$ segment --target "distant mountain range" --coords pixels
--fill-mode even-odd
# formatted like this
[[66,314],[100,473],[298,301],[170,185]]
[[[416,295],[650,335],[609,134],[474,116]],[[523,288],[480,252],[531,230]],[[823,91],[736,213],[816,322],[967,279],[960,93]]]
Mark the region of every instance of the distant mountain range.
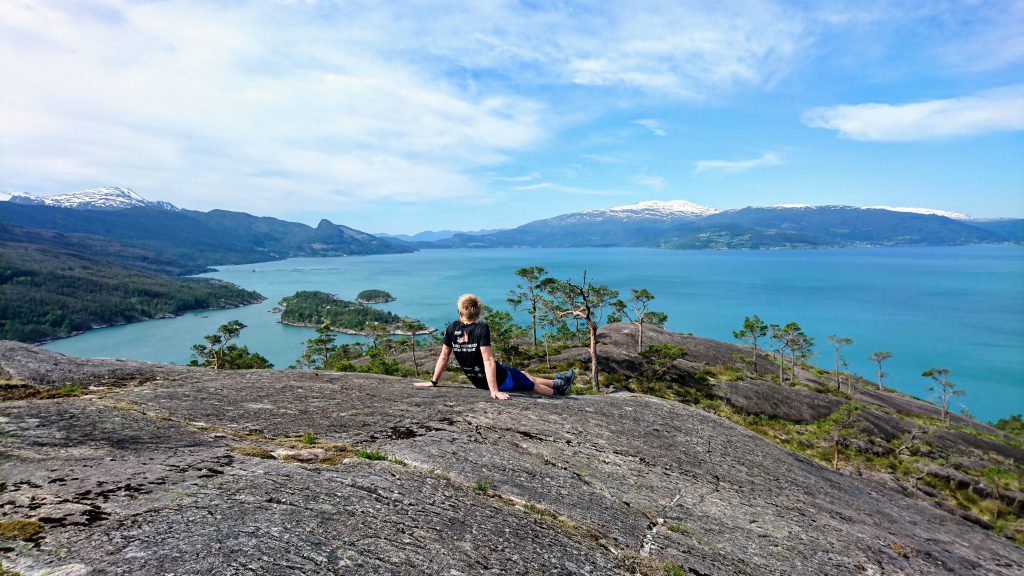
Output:
[[447,239],[452,237],[457,234],[474,235],[479,235],[488,234],[501,231],[503,229],[485,229],[487,230],[469,231],[455,231],[451,230],[431,231],[425,231],[417,233],[413,235],[401,234],[375,233],[377,237],[408,242],[429,242]]
[[52,196],[39,196],[21,192],[0,193],[0,201],[4,200],[14,203],[34,205],[41,205],[65,208],[109,210],[115,210],[136,207],[151,207],[175,211],[179,210],[175,205],[166,202],[146,200],[129,188],[117,187],[104,187]]
[[[194,272],[211,265],[246,263],[298,256],[329,256],[408,252],[423,248],[484,247],[552,247],[623,246],[698,249],[736,249],[993,243],[1024,242],[1024,219],[976,220],[964,214],[926,208],[787,205],[721,210],[683,200],[648,201],[605,209],[590,209],[534,221],[510,230],[482,230],[474,232],[428,231],[413,235],[373,235],[323,220],[315,227],[271,218],[221,210],[202,212],[180,209],[169,203],[147,200],[129,188],[107,187],[47,197],[18,193],[0,196],[0,223],[9,225],[0,237],[20,236],[53,245],[90,244],[96,249],[97,237],[145,251],[151,258],[147,264],[169,271]],[[113,251],[125,253],[123,246]]]
[[150,202],[125,188],[106,188],[46,198],[43,203],[24,201],[25,195],[14,196],[0,206],[0,239],[58,246],[69,249],[86,246],[104,253],[133,254],[131,262],[123,261],[118,263],[152,268],[157,262],[163,272],[179,274],[200,272],[213,265],[250,263],[299,256],[333,256],[412,252],[413,248],[324,220],[315,227],[271,218],[221,210],[202,212],[179,209],[165,202]]
[[1024,241],[1024,220],[974,220],[965,215],[924,208],[829,206],[788,206],[752,207],[724,211],[680,200],[670,201],[652,201],[600,210],[586,210],[531,222],[513,229],[480,235],[457,234],[450,238],[416,246],[425,248],[480,247],[604,247],[619,246],[694,249],[737,249],[917,245],[949,245]]
[[0,338],[35,342],[95,327],[177,314],[188,310],[243,305],[261,300],[263,296],[220,281],[171,277],[204,271],[211,265],[252,263],[294,256],[327,256],[411,252],[413,248],[324,220],[314,228],[306,225],[222,210],[203,212],[183,210],[164,202],[150,202],[127,188],[104,188],[43,198],[24,194],[6,194],[0,200]]
[[327,256],[403,253],[425,248],[482,247],[647,247],[697,249],[736,249],[958,244],[1024,242],[1024,219],[974,220],[965,215],[920,208],[828,206],[782,206],[719,210],[681,200],[648,202],[599,210],[586,210],[531,222],[514,229],[468,233],[428,232],[407,237],[382,238],[322,219],[316,227],[271,218],[221,210],[202,212],[180,209],[168,203],[148,201],[128,188],[102,188],[50,197],[0,193],[0,337],[33,342],[96,326],[180,313],[191,309],[242,304],[260,299],[260,295],[229,286],[167,277],[201,272],[215,265],[251,263],[300,256]]

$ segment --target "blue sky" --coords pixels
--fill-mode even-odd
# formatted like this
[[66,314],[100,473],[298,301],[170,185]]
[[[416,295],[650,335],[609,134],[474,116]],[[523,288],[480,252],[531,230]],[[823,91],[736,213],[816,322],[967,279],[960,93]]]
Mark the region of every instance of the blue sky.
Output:
[[147,198],[199,210],[224,208],[312,223],[324,218],[374,233],[510,227],[556,214],[655,199],[683,199],[721,209],[793,203],[910,206],[950,210],[982,217],[1024,217],[1024,7],[1021,1],[596,2],[422,1],[190,1],[7,0],[0,4],[0,190],[53,194],[101,186],[128,186]]

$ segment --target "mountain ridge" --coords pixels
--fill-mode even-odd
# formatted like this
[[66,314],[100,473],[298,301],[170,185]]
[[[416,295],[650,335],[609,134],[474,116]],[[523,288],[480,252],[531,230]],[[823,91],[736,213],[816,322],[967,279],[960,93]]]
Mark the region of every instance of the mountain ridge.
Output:
[[43,196],[19,192],[1,194],[0,201],[33,205],[42,205],[55,207],[97,210],[116,210],[137,207],[151,207],[175,211],[180,209],[169,202],[147,200],[130,188],[124,187],[103,187],[49,196]]
[[63,207],[9,201],[0,203],[0,336],[30,342],[47,340],[100,326],[141,320],[198,309],[243,305],[263,297],[235,287],[223,287],[203,280],[176,278],[208,271],[211,266],[254,263],[296,256],[333,256],[413,252],[413,248],[322,219],[316,227],[242,213],[216,210],[205,213],[150,205],[100,209]]
[[949,245],[984,243],[1024,242],[1023,220],[1000,220],[990,221],[958,218],[963,215],[930,209],[894,209],[837,205],[816,206],[802,205],[771,206],[721,210],[678,200],[676,204],[653,201],[603,210],[584,210],[529,222],[513,229],[485,235],[456,235],[449,239],[417,245],[424,248],[481,247],[647,247],[689,249],[816,248],[854,246]]
[[0,202],[0,222],[17,227],[104,238],[148,250],[158,257],[178,261],[182,273],[195,273],[216,265],[253,263],[297,256],[331,256],[413,252],[413,248],[383,239],[361,231],[322,220],[317,227],[272,218],[222,210],[203,212],[182,209],[173,211],[149,206],[143,206],[112,210],[83,210],[50,206]]

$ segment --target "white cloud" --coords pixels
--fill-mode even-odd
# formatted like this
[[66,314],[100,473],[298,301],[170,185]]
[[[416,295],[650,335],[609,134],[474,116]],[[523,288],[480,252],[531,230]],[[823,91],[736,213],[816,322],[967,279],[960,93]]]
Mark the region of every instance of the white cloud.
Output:
[[649,130],[653,134],[657,136],[667,136],[668,134],[663,122],[657,119],[648,118],[642,119],[633,120],[632,123],[639,125]]
[[510,182],[529,182],[541,178],[541,174],[538,172],[531,172],[527,174],[516,176],[493,176],[492,179],[494,180]]
[[394,42],[416,43],[416,48],[472,70],[491,70],[518,83],[545,86],[571,84],[598,89],[624,90],[674,99],[701,100],[740,88],[769,86],[799,61],[805,31],[801,14],[766,0],[723,3],[681,2],[677,0],[654,0],[642,3],[587,2],[575,3],[525,3],[506,0],[471,2],[446,0],[402,3],[403,12],[429,11],[430,18],[394,18],[415,26],[403,35],[393,35]]
[[938,53],[944,62],[958,69],[978,71],[998,70],[1024,62],[1024,36],[1021,24],[1024,20],[1024,2],[1018,0],[1006,2],[969,2],[959,5],[938,5],[941,20],[951,24],[949,29],[944,31],[945,42],[938,47]]
[[660,176],[642,175],[637,175],[633,177],[633,181],[638,184],[656,190],[661,190],[664,186],[664,177]]
[[0,11],[0,25],[18,33],[0,38],[0,61],[4,61],[5,87],[0,97],[0,169],[5,185],[40,192],[66,191],[100,185],[131,185],[146,196],[198,208],[218,207],[283,214],[300,205],[320,205],[326,210],[384,199],[413,202],[475,194],[481,187],[469,174],[481,167],[503,163],[510,153],[530,147],[546,136],[543,103],[498,91],[477,95],[450,85],[405,57],[389,55],[379,39],[319,18],[301,5],[213,5],[203,2],[72,4],[38,2],[10,4]]
[[864,141],[909,141],[972,135],[996,132],[1024,130],[1024,84],[981,92],[968,96],[897,105],[873,103],[814,108],[801,115],[802,122],[811,128],[824,128],[837,131],[841,137]]
[[[292,205],[350,206],[382,199],[410,202],[475,195],[486,188],[487,174],[510,158],[547,140],[564,124],[592,114],[578,111],[619,105],[631,96],[699,100],[741,88],[768,86],[796,60],[801,29],[799,19],[763,0],[711,7],[660,0],[642,6],[542,4],[528,6],[509,0],[467,3],[454,0],[413,0],[400,4],[353,0],[344,3],[304,1],[211,3],[194,0],[160,2],[20,0],[0,9],[0,61],[4,62],[4,89],[0,94],[0,185],[47,194],[104,185],[131,186],[145,195],[196,208],[220,207],[286,215]],[[568,106],[553,92],[584,89],[588,95]],[[649,118],[638,123],[655,134],[665,133],[664,126]]]
[[592,161],[604,164],[622,164],[626,163],[626,160],[620,156],[608,154],[582,154],[581,157]]
[[547,182],[540,183],[515,187],[515,190],[522,192],[549,191],[559,192],[578,195],[597,196],[608,196],[617,194],[616,192],[610,191],[568,186]]
[[[475,202],[503,173],[510,183],[538,184],[542,177],[509,160],[594,150],[616,153],[582,155],[591,162],[643,166],[638,153],[607,142],[605,148],[563,146],[557,131],[575,123],[607,119],[610,111],[660,136],[669,133],[657,118],[692,103],[719,102],[747,90],[769,89],[796,69],[816,62],[811,46],[821,38],[837,39],[820,53],[852,52],[841,33],[860,25],[873,40],[876,24],[894,32],[905,22],[942,20],[955,29],[963,18],[923,16],[900,3],[827,2],[813,6],[760,0],[715,3],[698,0],[651,0],[644,3],[414,0],[395,3],[372,0],[237,0],[233,2],[101,0],[15,0],[0,7],[0,57],[5,78],[0,103],[0,187],[46,193],[109,185],[129,185],[144,195],[195,208],[223,207],[287,216],[292,206],[324,206],[326,211],[384,202],[422,203],[455,197]],[[995,54],[980,70],[1019,63],[1024,53],[1014,18],[1022,4],[1017,3],[997,33],[988,34],[990,19],[964,26],[970,33],[928,45],[970,46],[969,61]],[[700,162],[694,172],[734,172],[780,162],[773,154],[752,160]],[[842,121],[836,107],[804,117],[829,126]],[[551,193],[593,193],[582,189],[552,187]],[[585,169],[566,165],[565,181]],[[567,159],[555,157],[547,166],[565,166]]]
[[719,160],[701,160],[695,163],[694,175],[707,172],[719,172],[727,174],[731,174],[746,171],[757,168],[779,165],[783,162],[775,152],[766,152],[760,157],[751,159],[731,161]]

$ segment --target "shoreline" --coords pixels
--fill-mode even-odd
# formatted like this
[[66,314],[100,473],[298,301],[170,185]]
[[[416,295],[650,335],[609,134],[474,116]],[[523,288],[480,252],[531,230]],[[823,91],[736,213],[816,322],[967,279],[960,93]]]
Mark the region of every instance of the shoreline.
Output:
[[[925,248],[939,248],[993,246],[1011,247],[1024,249],[1024,242],[1005,241],[1003,242],[986,242],[941,244],[863,243],[811,246],[770,246],[753,248],[729,247],[687,248],[673,248],[661,246],[471,246],[449,247],[418,247],[414,252],[429,250],[504,250],[535,249],[539,250],[584,249],[621,249],[654,250],[673,252],[762,252],[794,250],[799,251],[862,249]],[[176,277],[207,277],[225,267],[247,266],[277,262],[295,258],[330,258],[409,255],[409,252],[395,253],[331,255],[316,255],[292,256],[239,264],[226,264],[208,267],[206,271],[182,275]]]
[[355,302],[365,305],[382,304],[393,302],[398,300],[395,296],[390,298],[382,298],[378,299],[364,300],[357,298],[356,297]]
[[[322,325],[300,322],[295,322],[278,319],[277,323],[296,327],[311,328],[318,328]],[[368,337],[367,334],[359,331],[345,328],[337,328],[332,331],[342,334],[357,336]],[[416,332],[415,335],[418,336],[431,334],[437,332],[437,328],[429,327],[425,330]],[[388,336],[411,336],[411,333],[400,331],[388,332]]]
[[201,308],[186,310],[176,313],[164,313],[154,317],[141,319],[125,322],[90,326],[89,328],[62,335],[57,336],[43,340],[29,343],[34,346],[42,346],[57,341],[79,336],[88,332],[101,329],[134,324],[156,320],[177,318],[189,313],[206,311],[225,310],[244,307],[262,303],[269,299],[265,297],[261,297],[260,299],[253,302],[246,303],[233,306],[224,306],[208,308]]

